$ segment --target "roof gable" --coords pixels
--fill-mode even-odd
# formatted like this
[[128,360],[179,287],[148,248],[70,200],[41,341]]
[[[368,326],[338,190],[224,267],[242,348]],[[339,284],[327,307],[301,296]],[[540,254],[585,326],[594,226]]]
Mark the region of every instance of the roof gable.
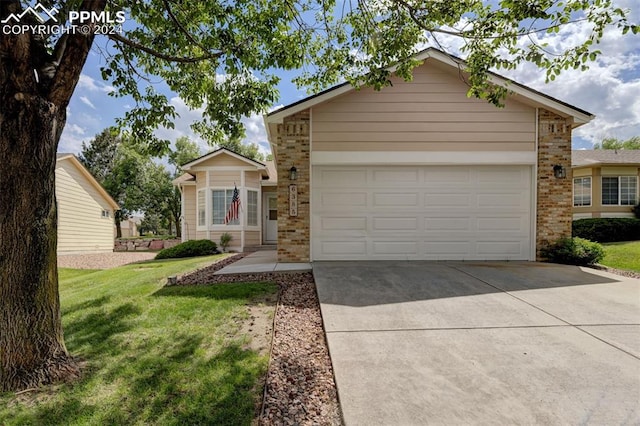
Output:
[[114,210],[119,210],[120,208],[118,204],[114,200],[94,177],[82,164],[77,158],[74,154],[66,153],[58,153],[56,156],[56,163],[61,165],[63,162],[67,162],[77,169],[87,180],[91,185],[95,187],[97,191],[107,202]]
[[[224,166],[235,165],[249,165],[261,170],[266,169],[265,164],[249,158],[226,148],[220,148],[182,165],[182,169],[186,171],[193,170],[194,167],[202,167],[200,166],[212,167],[218,161],[223,160],[221,161],[227,160]],[[229,159],[237,160],[232,163],[228,163]]]
[[[489,81],[494,84],[506,87],[513,93],[509,97],[515,97],[518,101],[534,107],[542,107],[565,117],[573,117],[574,128],[593,120],[594,115],[586,111],[549,96],[495,73],[489,73]],[[281,123],[284,118],[291,115],[328,101],[336,97],[356,89],[346,82],[276,110],[264,116],[265,126],[271,140],[272,129],[270,125]],[[449,67],[452,72],[460,73],[460,67],[466,63],[458,58],[454,57],[434,48],[429,48],[417,54],[415,58],[422,61],[432,60]],[[387,69],[392,72],[397,68],[392,66]]]

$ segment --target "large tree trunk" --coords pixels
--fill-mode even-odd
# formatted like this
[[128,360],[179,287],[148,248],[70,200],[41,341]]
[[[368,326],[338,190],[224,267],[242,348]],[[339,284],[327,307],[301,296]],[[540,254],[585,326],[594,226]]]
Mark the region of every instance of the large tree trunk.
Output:
[[2,119],[0,123],[0,156],[3,160],[0,171],[0,272],[0,391],[24,389],[77,376],[79,372],[77,365],[68,354],[63,341],[59,304],[56,246],[57,242],[57,218],[54,183],[57,142],[65,122],[66,109],[57,107],[37,96],[29,96],[19,99],[2,99]]
[[[61,38],[56,45],[54,58],[46,49],[42,40],[28,33],[17,35],[0,35],[0,187],[0,391],[18,390],[78,377],[80,371],[77,364],[66,350],[63,339],[59,298],[56,249],[57,241],[57,216],[55,196],[55,168],[57,147],[66,119],[66,109],[79,77],[94,36],[79,34]],[[0,19],[21,11],[21,4],[15,0],[0,1]],[[83,0],[79,10],[103,10],[106,0]]]

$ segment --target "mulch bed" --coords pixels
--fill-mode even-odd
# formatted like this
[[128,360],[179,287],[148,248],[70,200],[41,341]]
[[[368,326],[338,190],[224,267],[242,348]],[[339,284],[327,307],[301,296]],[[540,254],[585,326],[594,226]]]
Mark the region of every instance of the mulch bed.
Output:
[[280,289],[280,294],[274,321],[274,333],[269,367],[266,378],[263,408],[257,422],[262,425],[282,424],[289,425],[343,425],[328,347],[326,343],[318,299],[313,276],[310,272],[294,273],[267,273],[220,275],[212,275],[223,267],[240,259],[242,255],[237,255],[179,278],[177,285],[203,285],[216,283],[270,281],[277,283]]

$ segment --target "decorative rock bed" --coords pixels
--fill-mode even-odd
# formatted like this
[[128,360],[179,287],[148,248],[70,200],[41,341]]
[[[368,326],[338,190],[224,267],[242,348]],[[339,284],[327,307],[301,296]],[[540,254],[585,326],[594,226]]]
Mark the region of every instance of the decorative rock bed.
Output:
[[116,239],[114,245],[114,251],[118,252],[127,251],[156,251],[173,247],[181,243],[181,239],[147,239],[141,238],[139,239]]

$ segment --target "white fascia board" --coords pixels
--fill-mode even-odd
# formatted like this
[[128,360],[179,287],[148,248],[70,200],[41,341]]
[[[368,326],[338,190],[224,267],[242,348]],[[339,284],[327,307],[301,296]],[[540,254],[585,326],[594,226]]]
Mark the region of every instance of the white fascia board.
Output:
[[288,108],[284,107],[281,111],[264,117],[265,124],[272,123],[283,123],[283,119],[298,112],[303,111],[316,105],[322,103],[342,94],[347,93],[355,88],[349,84],[343,84],[333,89],[326,90],[326,92],[316,96],[313,96],[307,100]]
[[189,169],[190,172],[207,171],[249,171],[266,170],[266,167],[236,166],[196,166]]
[[[225,154],[237,159],[245,162],[249,164],[254,165],[254,169],[264,169],[266,166],[259,162],[245,157],[241,155],[235,153],[224,148],[220,148],[212,152],[188,163],[182,166],[183,171],[188,171],[194,170],[198,169],[194,166],[202,162],[207,161],[219,155]],[[208,166],[211,167],[216,167],[214,166]]]
[[537,154],[533,151],[509,151],[451,152],[441,151],[437,152],[423,151],[395,151],[321,151],[311,152],[311,165],[318,165],[488,165],[492,164],[533,165],[537,164]]

